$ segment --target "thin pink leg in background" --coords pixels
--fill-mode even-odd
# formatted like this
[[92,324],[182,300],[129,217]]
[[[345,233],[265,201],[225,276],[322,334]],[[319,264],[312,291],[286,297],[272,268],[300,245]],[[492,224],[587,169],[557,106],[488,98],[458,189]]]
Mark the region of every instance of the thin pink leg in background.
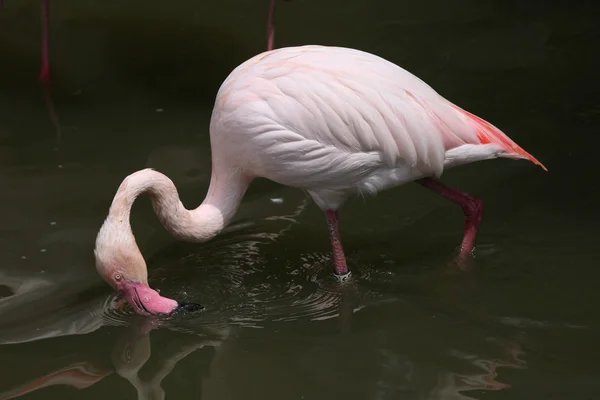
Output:
[[42,0],[42,64],[41,72],[39,78],[43,85],[48,85],[50,82],[49,52],[49,7],[48,0]]
[[268,17],[267,28],[267,51],[273,50],[274,46],[275,23],[274,18],[275,18],[276,4],[276,0],[270,0],[270,5]]
[[42,85],[43,96],[47,106],[50,118],[57,132],[56,139],[56,151],[58,151],[59,157],[59,167],[62,167],[62,134],[59,119],[54,107],[51,95],[50,80],[50,68],[49,45],[49,0],[42,0],[42,65],[39,78]]

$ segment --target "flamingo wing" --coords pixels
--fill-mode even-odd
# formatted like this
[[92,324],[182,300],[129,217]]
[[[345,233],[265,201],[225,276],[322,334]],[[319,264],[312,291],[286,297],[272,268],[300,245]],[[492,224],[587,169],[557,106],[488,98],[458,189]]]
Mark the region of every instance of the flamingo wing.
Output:
[[262,174],[274,169],[286,171],[292,176],[294,171],[313,171],[302,175],[302,181],[311,185],[339,185],[341,176],[350,185],[381,168],[407,167],[424,175],[441,175],[448,151],[467,145],[486,145],[486,152],[480,159],[500,156],[536,160],[495,127],[449,102],[424,82],[404,69],[377,56],[357,50],[336,47],[314,46],[302,46],[275,50],[255,56],[234,70],[220,88],[217,98],[211,135],[224,130],[235,130],[249,134],[253,152],[261,152],[263,161],[273,160],[274,164],[262,168]]

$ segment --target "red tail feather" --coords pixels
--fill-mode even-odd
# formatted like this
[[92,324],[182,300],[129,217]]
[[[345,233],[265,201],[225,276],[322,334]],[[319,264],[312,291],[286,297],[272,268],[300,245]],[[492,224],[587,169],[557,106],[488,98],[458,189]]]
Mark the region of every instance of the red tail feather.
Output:
[[470,120],[476,127],[478,139],[480,140],[481,144],[495,143],[501,146],[508,152],[519,154],[539,166],[546,171],[548,171],[546,167],[539,161],[509,138],[506,134],[486,121],[456,106],[454,107]]

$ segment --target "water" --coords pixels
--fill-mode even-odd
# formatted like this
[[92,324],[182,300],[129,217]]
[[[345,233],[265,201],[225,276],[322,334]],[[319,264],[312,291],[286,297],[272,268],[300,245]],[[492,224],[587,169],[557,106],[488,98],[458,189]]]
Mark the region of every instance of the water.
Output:
[[150,283],[166,295],[207,306],[201,314],[158,320],[112,310],[113,295],[94,270],[92,245],[116,189],[125,175],[143,167],[153,167],[173,178],[187,207],[201,203],[209,180],[208,120],[216,89],[232,67],[264,48],[266,4],[232,0],[201,4],[182,0],[173,3],[65,1],[52,3],[52,57],[54,97],[63,132],[63,160],[53,151],[56,136],[35,78],[39,67],[39,4],[35,0],[7,1],[0,17],[0,203],[0,358],[4,366],[0,381],[0,399],[113,399],[282,399],[593,399],[599,391],[597,353],[600,322],[597,312],[599,198],[595,164],[600,118],[597,78],[598,6],[590,1],[568,2],[430,1],[416,2],[282,2],[278,8],[276,46],[316,43],[350,46],[375,52],[408,68],[458,104],[495,123],[549,168],[548,174],[527,162],[489,161],[448,171],[445,181],[485,200],[486,213],[473,260],[461,270],[452,261],[462,234],[462,214],[455,205],[415,185],[388,191],[372,199],[353,199],[341,212],[343,241],[355,279],[343,287],[333,282],[326,226],[320,211],[301,192],[264,181],[254,183],[230,231],[203,245],[176,243],[162,230],[145,197],[136,203],[132,222],[136,237],[148,262]]

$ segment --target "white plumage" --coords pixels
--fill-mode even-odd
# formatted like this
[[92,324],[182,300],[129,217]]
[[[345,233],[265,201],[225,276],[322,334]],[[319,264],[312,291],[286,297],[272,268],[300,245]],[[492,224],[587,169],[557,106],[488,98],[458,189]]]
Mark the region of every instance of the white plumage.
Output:
[[236,164],[250,175],[266,177],[280,183],[308,190],[323,209],[338,209],[346,196],[357,190],[372,193],[426,176],[441,176],[444,168],[489,158],[502,157],[524,158],[512,149],[507,149],[498,143],[480,144],[477,123],[421,80],[400,67],[375,55],[352,49],[311,45],[273,50],[256,56],[238,66],[225,80],[217,95],[211,126],[213,154],[229,154],[229,164]]

